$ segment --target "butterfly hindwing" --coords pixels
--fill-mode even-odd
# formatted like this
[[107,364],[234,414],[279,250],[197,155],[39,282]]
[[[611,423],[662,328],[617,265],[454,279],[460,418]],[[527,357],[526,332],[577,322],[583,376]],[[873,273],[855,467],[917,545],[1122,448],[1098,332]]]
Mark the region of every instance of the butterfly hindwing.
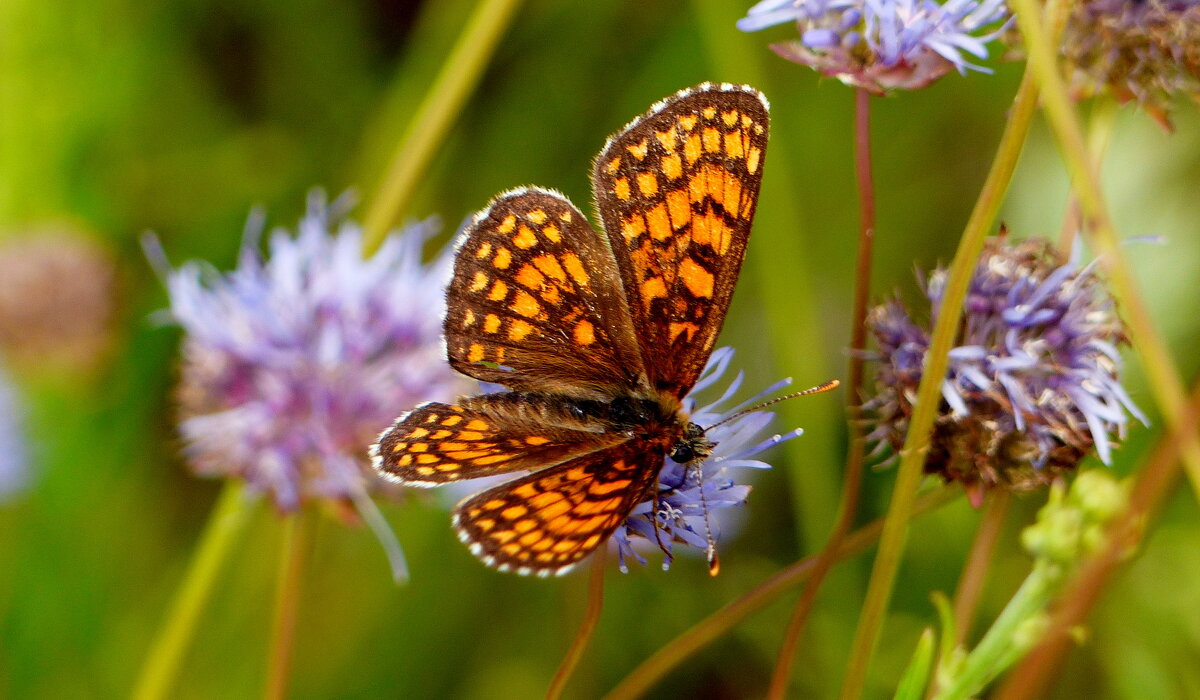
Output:
[[456,258],[453,277],[449,290],[445,332],[450,362],[457,370],[477,379],[502,384],[514,389],[551,391],[568,394],[595,395],[594,386],[632,387],[643,372],[640,357],[610,249],[582,215],[564,196],[548,190],[524,188],[498,196],[465,230]]
[[485,562],[499,569],[541,575],[558,575],[567,571],[605,542],[655,484],[666,454],[666,444],[637,440],[630,441],[588,454],[487,490],[460,503],[455,509],[454,522],[460,538]]
[[704,84],[667,98],[610,139],[594,163],[593,184],[599,213],[620,271],[643,360],[653,387],[682,397],[693,386],[715,344],[736,283],[758,198],[768,134],[768,107],[761,93],[746,86]]

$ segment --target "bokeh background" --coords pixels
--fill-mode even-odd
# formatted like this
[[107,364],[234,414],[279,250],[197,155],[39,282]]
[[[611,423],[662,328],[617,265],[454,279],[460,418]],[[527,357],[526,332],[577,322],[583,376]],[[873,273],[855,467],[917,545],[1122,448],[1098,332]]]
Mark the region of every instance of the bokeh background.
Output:
[[[388,157],[474,5],[470,0],[300,0],[48,3],[8,0],[0,10],[0,250],[36,238],[65,260],[85,241],[88,263],[7,294],[32,305],[70,277],[89,278],[112,295],[82,293],[111,329],[97,337],[11,332],[0,352],[18,391],[30,483],[0,504],[0,696],[11,697],[125,697],[182,575],[221,484],[189,476],[172,425],[179,331],[153,321],[166,296],[138,246],[141,232],[156,231],[173,262],[202,257],[223,270],[232,266],[251,206],[263,206],[270,225],[295,225],[310,187],[372,198]],[[771,55],[765,44],[791,35],[788,27],[746,36],[733,27],[750,2],[635,3],[534,0],[523,4],[466,108],[426,172],[406,217],[441,216],[444,240],[495,192],[526,183],[556,187],[581,204],[589,201],[589,164],[607,136],[665,94],[704,80],[748,82],[764,90],[773,104],[771,149],[754,234],[722,343],[735,346],[751,388],[791,375],[803,387],[845,374],[857,212],[852,169],[852,91]],[[296,697],[534,697],[542,695],[581,619],[587,574],[535,581],[485,570],[453,537],[444,499],[425,493],[404,503],[383,506],[410,558],[411,584],[393,585],[380,546],[367,530],[322,523],[301,603],[292,694]],[[676,634],[786,565],[819,549],[834,520],[846,441],[841,392],[784,404],[777,427],[803,426],[808,433],[767,457],[776,467],[758,477],[739,537],[721,542],[722,574],[710,580],[701,560],[682,558],[667,574],[652,565],[608,575],[605,612],[567,695],[596,698]],[[1022,67],[992,60],[996,74],[952,75],[921,92],[873,101],[873,133],[879,217],[874,291],[913,296],[913,270],[950,259],[996,145]],[[1140,554],[1113,580],[1053,692],[1056,698],[1200,698],[1200,513],[1187,486],[1178,489]],[[1123,235],[1158,234],[1166,243],[1132,245],[1127,251],[1186,378],[1200,365],[1200,235],[1200,120],[1193,105],[1179,105],[1173,136],[1136,111],[1122,110],[1105,164],[1105,185]],[[253,697],[261,693],[282,527],[276,514],[262,507],[238,544],[186,658],[175,698]],[[888,696],[921,628],[934,622],[929,592],[953,590],[979,517],[961,498],[915,523],[873,673],[872,693]],[[652,692],[655,697],[753,698],[764,692],[793,596],[756,614],[676,670]],[[871,561],[868,554],[841,564],[826,583],[800,649],[793,686],[796,697],[829,697],[839,685]],[[1002,217],[1015,236],[1058,234],[1068,187],[1052,138],[1040,123],[1031,136]],[[1015,538],[1044,498],[1022,497],[1011,511],[985,593],[981,619],[994,617],[1028,570]],[[1135,470],[1161,426],[1135,426],[1111,469],[1122,474]],[[885,508],[893,476],[887,469],[868,474],[860,519],[875,517]],[[1136,361],[1129,362],[1127,383],[1136,401],[1157,419]],[[3,267],[0,289],[21,277]]]

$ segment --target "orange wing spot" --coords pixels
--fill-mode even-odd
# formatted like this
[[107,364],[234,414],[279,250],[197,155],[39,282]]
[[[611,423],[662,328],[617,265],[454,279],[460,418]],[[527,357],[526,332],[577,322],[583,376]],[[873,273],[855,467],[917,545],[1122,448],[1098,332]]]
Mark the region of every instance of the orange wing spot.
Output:
[[441,421],[441,425],[451,427],[456,425],[460,423],[464,418],[460,415],[454,415],[448,417]]
[[567,471],[562,478],[567,482],[577,482],[582,480],[587,477],[587,472],[581,467],[575,467]]
[[474,324],[476,317],[475,313],[471,310],[467,309],[464,315],[463,328],[467,328]]
[[476,431],[460,431],[457,435],[458,439],[468,441],[475,441],[482,440],[484,437],[483,433]]
[[548,491],[536,495],[529,500],[530,505],[536,510],[540,512],[544,508],[551,505],[562,502],[566,502],[564,496],[556,492]]
[[399,458],[398,464],[402,467],[407,467],[412,464],[413,460],[413,456],[408,454],[404,454]]
[[[572,513],[576,516],[583,516],[594,515],[609,511],[614,503],[618,502],[616,498],[602,501],[585,501],[577,505]],[[592,529],[589,525],[587,529]]]
[[507,454],[495,454],[482,457],[472,460],[472,463],[477,465],[484,466],[510,460],[512,456]]
[[408,451],[414,453],[423,453],[428,451],[429,444],[422,442],[416,442],[408,444]]
[[478,259],[483,259],[489,256],[492,250],[492,246],[490,242],[484,242],[476,252],[474,256]]
[[439,430],[431,436],[430,440],[443,440],[450,437],[454,434],[454,431],[446,430]]
[[421,427],[416,427],[409,432],[405,437],[411,439],[417,439],[425,437],[431,433],[428,429]]
[[426,466],[420,466],[415,468],[415,470],[419,475],[424,476],[430,476],[437,472],[434,468]]
[[721,148],[722,140],[721,133],[717,128],[711,127],[705,127],[703,130],[703,142],[705,150],[710,153],[718,152]]
[[533,259],[533,264],[544,274],[560,282],[566,281],[566,273],[559,261],[555,256],[548,254],[543,254]]
[[493,285],[488,295],[488,298],[493,301],[502,301],[507,297],[508,291],[508,287],[504,282],[497,280]]
[[495,353],[494,361],[498,364],[503,364],[506,353],[506,348],[501,346],[494,349]]
[[527,483],[513,489],[512,491],[513,495],[519,498],[528,500],[534,496],[540,491],[531,483]]
[[[613,157],[605,166],[606,171],[610,174],[615,174],[619,168],[621,163],[620,157]],[[569,212],[565,215],[569,217],[562,220],[566,221],[570,221]]]
[[711,165],[705,166],[706,173],[707,193],[716,203],[724,205],[724,183],[727,177],[735,177],[721,166]]
[[657,176],[652,172],[642,172],[637,175],[638,188],[644,197],[653,197],[658,191],[658,183]]
[[689,257],[683,260],[678,269],[686,287],[693,296],[700,298],[712,298],[714,286],[714,275]]
[[537,316],[541,310],[539,303],[530,295],[522,290],[517,290],[514,301],[509,308],[521,315],[530,318]]
[[501,547],[501,551],[506,554],[510,556],[514,556],[521,552],[521,546],[517,543],[511,542],[506,544]]
[[740,215],[744,219],[750,219],[754,208],[755,200],[753,197],[748,197],[744,201]]
[[546,212],[541,209],[535,209],[526,214],[527,218],[536,224],[541,225],[548,219]]
[[511,530],[503,530],[488,535],[489,538],[495,540],[498,544],[503,544],[507,543],[516,537],[516,533]]
[[599,534],[595,534],[588,537],[584,542],[582,546],[583,549],[588,549],[596,545],[600,539],[601,536]]
[[576,541],[568,539],[566,540],[562,540],[554,544],[551,548],[553,552],[562,554],[576,549],[578,545]]
[[685,142],[684,147],[684,154],[689,164],[695,162],[700,156],[702,152],[701,141],[700,135],[696,133],[692,133]]
[[693,114],[687,115],[680,115],[677,122],[684,131],[691,131],[695,126],[698,120],[697,116]]
[[561,498],[558,500],[548,502],[544,505],[533,504],[538,510],[539,515],[545,520],[551,521],[547,525],[548,529],[555,529],[553,523],[570,510],[571,506],[570,502]]
[[688,341],[690,341],[699,329],[699,325],[688,322],[674,322],[669,324],[669,328],[670,342],[674,343],[680,334],[686,332]]
[[707,168],[701,168],[692,174],[688,181],[688,186],[692,202],[702,202],[708,189],[708,182],[707,184],[708,173]]
[[477,271],[474,276],[471,286],[469,287],[469,291],[474,292],[482,291],[487,285],[489,278],[485,272]]
[[[559,219],[565,223],[569,223],[574,219],[570,211],[564,211],[559,215]],[[619,157],[618,159],[614,159],[619,166]]]
[[522,544],[528,547],[542,539],[541,533],[537,532],[528,532],[528,533],[520,537],[518,541]]
[[615,196],[622,201],[628,200],[631,194],[630,185],[628,179],[624,177],[615,179],[613,186]]
[[478,431],[488,430],[491,426],[486,421],[479,419],[472,419],[466,424],[465,428],[469,430]]
[[437,455],[426,453],[416,455],[416,460],[418,464],[428,465],[437,463],[441,460]]
[[510,251],[506,248],[497,248],[493,262],[493,266],[498,269],[502,270],[506,269],[510,266],[512,257]]
[[594,343],[596,339],[594,325],[590,322],[586,320],[580,320],[574,327],[573,335],[574,339],[577,344],[586,346]]
[[485,518],[474,522],[475,526],[486,533],[495,527],[496,523],[495,519]]
[[510,214],[505,218],[497,228],[497,231],[502,234],[506,234],[512,232],[515,228],[517,219],[515,215]]
[[506,501],[499,499],[491,499],[482,505],[481,508],[483,510],[496,510],[505,505],[506,505]]
[[761,150],[756,147],[750,147],[746,160],[747,171],[751,174],[755,173],[757,171],[761,157]]
[[504,519],[511,520],[515,520],[524,516],[529,512],[527,507],[523,505],[517,504],[504,509],[500,514]]
[[760,124],[755,123],[753,128],[756,135],[762,135],[764,132],[764,127]]
[[623,490],[631,484],[631,480],[618,480],[605,483],[599,483],[593,484],[589,490],[589,494],[600,495],[606,495]]
[[540,296],[543,301],[553,305],[558,305],[561,301],[560,287],[556,285],[549,285],[541,291]]
[[742,131],[731,131],[724,134],[724,147],[726,155],[731,158],[742,158],[744,154],[742,138]]
[[485,318],[484,327],[484,331],[489,334],[498,332],[501,325],[501,319],[496,314],[488,314]]
[[676,229],[686,225],[691,217],[690,201],[688,192],[682,188],[669,191],[666,196],[666,201],[671,221]]
[[646,213],[646,219],[651,237],[656,240],[666,240],[672,236],[672,230],[666,207],[663,203],[660,203]]
[[551,223],[542,228],[541,233],[550,241],[557,244],[562,241],[561,233],[561,229],[553,223]]
[[643,282],[641,286],[641,293],[643,301],[648,310],[654,298],[666,298],[666,287],[661,277],[652,277]]
[[562,262],[566,266],[566,270],[576,284],[581,287],[585,287],[590,283],[590,278],[578,256],[574,253],[567,252],[562,257]]
[[660,162],[661,168],[668,179],[674,180],[682,175],[682,162],[679,155],[674,154],[663,157]]
[[508,332],[508,337],[511,341],[518,342],[527,337],[533,330],[533,326],[524,320],[516,319],[511,322]]
[[640,160],[644,159],[648,152],[648,139],[643,139],[640,143],[629,145],[626,147],[628,151],[640,161]]
[[656,138],[663,148],[668,153],[674,153],[678,139],[678,135],[677,128],[673,125],[668,131],[655,131]]
[[547,438],[542,436],[530,436],[525,438],[525,443],[532,446],[538,446],[548,444],[551,440]]
[[721,114],[722,120],[727,126],[733,126],[738,122],[739,113],[735,110],[730,110]]
[[435,465],[435,469],[442,472],[446,473],[458,471],[461,467],[461,465],[457,463],[445,463],[443,464]]
[[513,527],[514,530],[519,533],[527,533],[533,530],[537,527],[537,521],[532,519],[526,518],[515,523]]
[[537,556],[537,561],[542,562],[549,562],[555,555],[545,551],[553,544],[553,540],[549,539],[540,539],[540,540],[531,544],[529,549],[542,553]]
[[725,179],[725,186],[722,200],[727,211],[731,212],[736,215],[739,215],[740,201],[742,194],[742,186],[739,178],[730,173]]
[[[479,450],[457,450],[445,452],[445,454],[448,458],[465,461],[470,460],[474,460],[489,454],[487,451]],[[443,445],[443,450],[447,447]]]
[[470,345],[467,356],[468,362],[474,363],[481,361],[485,355],[483,345],[476,343]]
[[531,264],[524,264],[516,275],[517,282],[526,287],[532,290],[541,289],[546,277]]
[[710,105],[703,108],[702,112],[705,120],[710,120],[716,119],[717,110],[715,106]]
[[[466,450],[470,449],[470,446],[462,442],[442,442],[438,444],[438,448],[445,453]],[[448,435],[452,435],[452,431],[444,431]],[[456,459],[460,459],[460,457],[453,457]]]
[[630,243],[646,231],[646,223],[644,218],[641,214],[634,213],[627,218],[622,220],[621,227],[622,236]]
[[748,129],[754,121],[747,115],[743,115],[741,121],[741,125],[743,129]]
[[536,245],[538,241],[535,234],[532,229],[527,226],[522,224],[518,230],[517,234],[511,239],[514,245],[522,249],[529,249]]

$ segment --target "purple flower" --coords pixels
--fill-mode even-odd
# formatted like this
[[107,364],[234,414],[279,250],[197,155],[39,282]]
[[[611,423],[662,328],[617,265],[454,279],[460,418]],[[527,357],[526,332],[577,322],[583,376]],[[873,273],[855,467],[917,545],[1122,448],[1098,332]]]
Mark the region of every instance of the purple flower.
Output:
[[1003,0],[948,0],[943,5],[931,0],[764,0],[752,7],[736,26],[743,31],[755,31],[786,22],[795,22],[801,39],[773,44],[771,48],[784,58],[810,67],[847,84],[880,93],[895,89],[919,89],[955,69],[964,74],[967,69],[990,73],[988,69],[971,63],[964,53],[983,60],[988,54],[986,43],[1000,35],[1010,17]]
[[314,194],[295,235],[280,229],[270,234],[268,258],[257,251],[261,219],[252,219],[237,269],[224,275],[201,263],[190,262],[172,271],[153,239],[148,252],[165,270],[172,319],[184,328],[182,380],[178,394],[182,418],[179,427],[192,468],[202,475],[243,478],[253,490],[271,495],[279,510],[292,511],[310,498],[354,503],[380,535],[382,520],[366,496],[384,485],[368,464],[365,447],[399,408],[424,401],[453,399],[465,385],[444,361],[441,325],[451,255],[445,252],[429,265],[422,263],[422,246],[434,231],[428,222],[392,235],[370,259],[363,259],[361,229],[341,219],[344,201],[326,205],[323,195]]
[[[612,536],[618,551],[621,571],[627,571],[627,559],[632,557],[645,566],[646,561],[635,548],[634,541],[639,539],[650,548],[656,548],[660,540],[666,551],[663,568],[669,568],[677,544],[703,553],[707,551],[706,513],[714,537],[719,537],[722,523],[728,523],[729,508],[743,505],[752,487],[736,480],[733,470],[743,468],[770,468],[769,464],[753,458],[769,447],[798,436],[804,432],[799,429],[765,438],[760,437],[775,415],[767,411],[756,411],[734,418],[725,424],[721,422],[789,384],[790,380],[782,380],[748,400],[730,408],[723,408],[740,386],[744,375],[739,373],[716,401],[697,407],[694,395],[720,381],[734,355],[733,348],[720,348],[713,353],[703,374],[684,402],[684,408],[691,416],[691,421],[703,427],[717,426],[705,434],[716,445],[711,455],[698,467],[677,463],[668,458],[659,477],[658,509],[655,515],[655,499],[649,499],[636,506],[627,520]],[[654,519],[657,515],[659,534],[655,536]]]
[[24,488],[29,480],[29,455],[22,428],[22,419],[23,413],[16,390],[6,373],[0,370],[0,500],[6,499]]
[[[1033,238],[1010,246],[1002,236],[985,246],[968,291],[965,316],[942,390],[943,401],[925,471],[963,482],[976,503],[990,487],[1032,488],[1049,482],[1056,474],[1071,470],[1094,448],[1106,465],[1111,459],[1111,434],[1123,437],[1129,413],[1146,422],[1120,383],[1118,346],[1126,340],[1112,299],[1093,264],[1081,268],[1075,259],[1064,261],[1049,242]],[[899,449],[905,437],[933,324],[914,319],[901,302],[893,300],[874,308],[867,319],[879,349],[876,395],[863,406],[875,423],[870,436],[882,448]],[[946,272],[939,268],[921,283],[935,319],[941,302]]]

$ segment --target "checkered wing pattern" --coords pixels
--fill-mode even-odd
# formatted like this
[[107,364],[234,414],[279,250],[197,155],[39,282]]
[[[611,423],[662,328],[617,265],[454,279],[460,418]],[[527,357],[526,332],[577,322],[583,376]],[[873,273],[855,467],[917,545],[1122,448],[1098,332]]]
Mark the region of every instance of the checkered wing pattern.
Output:
[[500,195],[468,226],[459,249],[449,292],[445,331],[450,362],[458,371],[481,380],[503,384],[511,388],[599,398],[615,394],[611,387],[634,387],[643,369],[611,251],[583,216],[563,195],[548,190],[524,188]]
[[498,569],[545,576],[565,573],[606,541],[655,484],[666,453],[665,443],[634,440],[580,457],[487,490],[460,503],[455,510],[454,523],[460,538],[486,563]]
[[400,418],[382,434],[371,450],[375,466],[386,478],[411,486],[436,486],[446,483],[545,467],[625,441],[626,436],[598,431],[592,421],[573,412],[561,401],[532,401],[523,394],[501,393],[462,398],[456,404],[426,403]]
[[768,134],[768,106],[760,92],[745,86],[702,84],[662,101],[611,138],[594,163],[593,182],[598,209],[621,275],[643,360],[653,387],[680,397],[692,388],[715,344],[736,283],[758,198]]

